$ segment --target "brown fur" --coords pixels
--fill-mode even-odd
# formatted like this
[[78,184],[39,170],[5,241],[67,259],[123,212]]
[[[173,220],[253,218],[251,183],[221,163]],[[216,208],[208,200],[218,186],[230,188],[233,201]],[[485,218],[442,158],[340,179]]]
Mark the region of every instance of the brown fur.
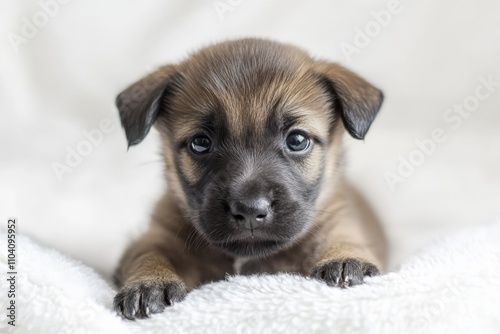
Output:
[[[145,99],[150,99],[149,106],[167,101],[173,110],[179,111],[174,118],[159,118],[155,124],[162,136],[168,191],[156,207],[148,232],[131,245],[123,257],[116,274],[121,291],[115,300],[116,309],[128,318],[148,316],[150,312],[158,312],[164,309],[153,302],[147,306],[149,296],[148,287],[163,287],[167,293],[165,305],[181,299],[187,291],[209,281],[223,279],[226,274],[236,274],[292,272],[328,280],[330,269],[344,266],[345,285],[350,285],[346,266],[361,266],[368,275],[384,268],[386,254],[384,237],[374,215],[362,198],[342,177],[342,140],[347,128],[353,137],[362,138],[374,116],[366,114],[377,110],[381,102],[380,92],[358,76],[336,64],[314,60],[301,50],[294,47],[265,41],[248,39],[238,43],[227,42],[206,48],[177,65],[168,65],[133,85],[120,95],[118,103],[123,118],[133,118]],[[176,163],[174,152],[177,148],[172,143],[179,142],[201,126],[203,115],[214,109],[226,110],[230,133],[243,140],[247,131],[259,132],[267,127],[267,114],[270,106],[287,115],[297,117],[298,126],[306,127],[311,133],[327,141],[325,146],[317,145],[299,167],[308,183],[321,178],[321,189],[315,205],[312,226],[291,244],[274,254],[259,258],[237,259],[210,245],[197,230],[186,213],[188,201],[182,186],[181,177],[193,185],[203,176],[199,167],[184,151],[179,154],[179,170]],[[229,57],[248,55],[256,49],[255,57],[268,57],[269,61],[253,68],[225,66]],[[175,87],[182,81],[182,89],[174,91],[178,98],[170,101],[168,92],[153,101],[170,79]],[[336,97],[333,102],[328,94],[318,88],[318,73],[333,85],[329,88]],[[259,80],[242,84],[241,78],[248,71],[257,71]],[[264,50],[281,48],[287,57],[275,59]],[[246,172],[251,173],[267,166],[255,158],[255,165]],[[330,111],[331,105],[344,111],[342,117]],[[217,75],[227,70],[233,75],[225,75],[223,80]],[[167,289],[172,283],[179,289],[173,292]],[[268,76],[271,67],[278,75]],[[140,141],[146,134],[136,134]],[[136,143],[126,132],[132,145]],[[339,281],[333,285],[345,286]],[[129,303],[132,310],[126,310]]]

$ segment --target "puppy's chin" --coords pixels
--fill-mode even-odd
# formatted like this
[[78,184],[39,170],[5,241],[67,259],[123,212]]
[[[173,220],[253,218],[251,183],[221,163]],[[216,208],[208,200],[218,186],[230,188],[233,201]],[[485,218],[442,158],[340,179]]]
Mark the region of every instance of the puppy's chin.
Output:
[[242,240],[226,242],[222,243],[215,243],[217,246],[227,253],[234,256],[243,257],[261,257],[271,255],[277,252],[282,249],[287,242],[282,240],[259,240],[245,239],[247,240]]
[[202,233],[209,244],[221,250],[228,255],[236,257],[267,257],[289,248],[294,242],[300,238],[304,231],[300,231],[297,233],[290,233],[285,235],[282,231],[273,231],[266,231],[263,229],[257,229],[252,232],[249,230],[234,230],[224,235],[210,235],[210,233]]

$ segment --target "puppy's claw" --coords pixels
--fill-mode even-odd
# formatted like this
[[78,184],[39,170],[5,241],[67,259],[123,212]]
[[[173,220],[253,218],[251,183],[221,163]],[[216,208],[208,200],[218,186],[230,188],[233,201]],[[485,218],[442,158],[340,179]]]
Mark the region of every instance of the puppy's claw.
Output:
[[166,306],[173,305],[175,301],[180,301],[184,299],[187,293],[185,286],[179,282],[172,282],[152,283],[149,281],[140,282],[127,283],[114,298],[114,308],[119,315],[128,320],[134,320],[138,318],[146,318],[151,316],[151,314],[162,312]]
[[380,273],[378,269],[375,265],[368,263],[367,262],[364,268],[363,267],[365,276],[370,276],[370,277],[379,275]]
[[375,276],[379,274],[378,268],[373,264],[355,259],[348,259],[332,260],[321,264],[314,268],[310,276],[320,280],[331,286],[340,287],[344,288],[360,284],[362,284],[365,276]]

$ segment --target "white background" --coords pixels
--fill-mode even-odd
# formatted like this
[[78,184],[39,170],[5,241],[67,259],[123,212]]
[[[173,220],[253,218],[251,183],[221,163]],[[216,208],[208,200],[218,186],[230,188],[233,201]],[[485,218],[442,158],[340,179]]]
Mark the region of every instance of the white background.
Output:
[[[127,152],[125,138],[113,103],[116,93],[160,64],[178,61],[201,46],[229,38],[259,36],[297,44],[316,57],[334,60],[356,71],[384,90],[387,100],[364,142],[348,140],[350,177],[368,196],[385,225],[392,247],[392,268],[433,239],[467,226],[485,224],[500,216],[500,87],[455,129],[442,118],[446,110],[473,95],[480,76],[500,81],[500,2],[484,0],[400,1],[400,12],[350,59],[341,52],[342,43],[353,43],[357,28],[362,29],[374,19],[371,12],[387,8],[389,1],[297,1],[233,0],[232,10],[219,14],[211,1],[93,1],[73,0],[61,5],[37,32],[16,50],[9,39],[14,33],[21,36],[26,20],[32,22],[42,9],[38,1],[3,0],[0,6],[0,218],[18,217],[20,232],[77,258],[107,275],[112,271],[125,245],[145,228],[151,208],[164,188],[157,136],[154,132],[140,145]],[[400,155],[406,158],[418,148],[414,141],[429,138],[434,128],[443,128],[447,138],[411,175],[391,190],[383,175],[388,171],[397,172]],[[75,149],[85,138],[81,132],[99,128],[99,122],[108,117],[115,126],[81,163],[59,181],[51,166],[54,161],[64,163],[68,147]]]

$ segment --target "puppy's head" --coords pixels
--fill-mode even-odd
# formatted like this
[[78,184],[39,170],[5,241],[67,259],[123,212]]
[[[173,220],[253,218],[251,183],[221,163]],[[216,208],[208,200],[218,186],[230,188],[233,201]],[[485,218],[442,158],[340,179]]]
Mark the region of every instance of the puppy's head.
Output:
[[363,139],[383,102],[381,92],[353,73],[335,64],[314,60],[301,50],[291,46],[258,39],[246,39],[214,45],[201,50],[180,64],[165,66],[134,84],[119,95],[117,101],[122,123],[130,146],[137,144],[147,135],[153,123],[162,135],[170,191],[174,192],[181,206],[199,232],[211,244],[239,256],[257,256],[269,254],[292,243],[312,225],[318,202],[330,192],[334,178],[342,133],[346,130],[355,138]]

